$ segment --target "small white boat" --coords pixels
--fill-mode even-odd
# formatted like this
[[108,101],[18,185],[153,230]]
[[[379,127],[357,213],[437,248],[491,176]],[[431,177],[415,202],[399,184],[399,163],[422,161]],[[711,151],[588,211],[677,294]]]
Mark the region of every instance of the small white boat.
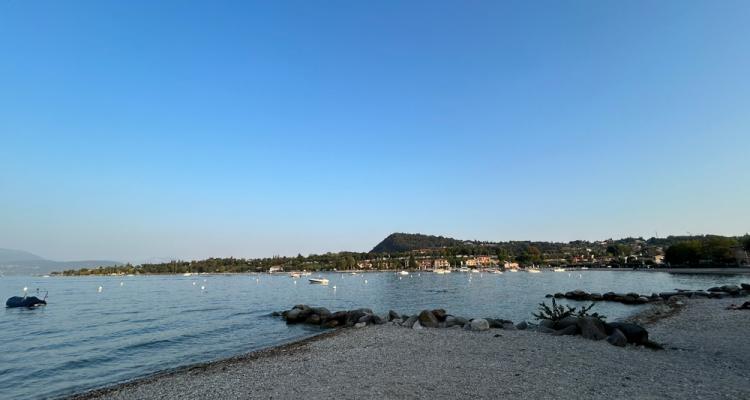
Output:
[[530,268],[526,270],[528,271],[526,272],[531,273],[541,273],[541,270],[536,268]]
[[492,273],[495,274],[503,274],[503,271],[499,270],[493,270]]
[[433,272],[436,274],[444,274],[448,273],[448,271],[444,269],[435,269]]
[[590,268],[586,267],[582,267],[579,269],[583,270],[587,270]]
[[188,272],[184,273],[183,272],[183,276],[187,277],[192,276],[192,273]]
[[481,271],[477,269],[473,269],[472,268],[471,273],[480,273]]
[[409,272],[404,270],[401,271],[397,273],[400,275],[409,275]]
[[471,270],[467,267],[462,267],[458,269],[460,270],[458,271],[463,272],[468,272]]
[[300,278],[301,274],[299,273],[290,273],[290,277],[295,279]]
[[299,275],[304,276],[309,276],[313,273],[309,272],[305,271],[307,272],[303,272]]
[[310,278],[309,281],[309,283],[314,284],[327,285],[329,284],[329,280],[324,278]]
[[518,269],[514,268],[509,269],[510,272],[518,272]]
[[566,272],[566,270],[567,269],[558,267],[553,269],[554,272]]

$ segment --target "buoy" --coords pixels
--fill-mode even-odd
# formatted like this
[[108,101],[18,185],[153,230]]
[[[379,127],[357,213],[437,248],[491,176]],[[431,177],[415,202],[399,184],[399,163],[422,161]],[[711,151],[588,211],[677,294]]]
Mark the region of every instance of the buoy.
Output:
[[201,288],[202,291],[205,290],[205,286],[202,285]]
[[25,287],[24,286],[23,291],[25,295],[26,293],[28,290],[28,289],[29,288]]
[[193,286],[196,286],[197,283],[194,281],[192,283]]
[[100,285],[98,288],[98,293],[101,293],[103,289],[102,285],[101,287]]
[[124,286],[124,282],[120,282],[120,285],[121,287]]

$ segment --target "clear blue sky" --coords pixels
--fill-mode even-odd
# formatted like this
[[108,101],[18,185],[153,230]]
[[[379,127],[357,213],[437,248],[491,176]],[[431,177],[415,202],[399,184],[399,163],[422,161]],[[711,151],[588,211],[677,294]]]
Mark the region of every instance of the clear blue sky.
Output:
[[106,258],[135,262],[152,257],[263,256],[345,250],[368,250],[390,232],[405,231],[490,240],[564,240],[694,233],[743,234],[750,229],[750,1],[525,1],[517,2],[353,1],[0,1],[0,6],[0,247],[24,249],[54,259]]

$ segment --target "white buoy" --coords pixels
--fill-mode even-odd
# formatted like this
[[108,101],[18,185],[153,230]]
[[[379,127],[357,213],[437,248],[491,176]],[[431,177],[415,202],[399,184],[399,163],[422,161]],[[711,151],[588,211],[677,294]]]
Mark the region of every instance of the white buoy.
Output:
[[24,286],[23,291],[25,294],[28,290],[28,288],[26,287],[25,288]]
[[124,286],[124,282],[120,282],[120,285],[121,287]]
[[197,284],[194,280],[192,283],[193,286],[196,286]]
[[336,290],[336,286],[334,284],[333,289]]
[[205,286],[202,285],[201,288],[202,292],[203,291],[205,290]]
[[399,280],[402,280],[402,277],[399,277]]
[[294,280],[294,284],[296,285],[297,284],[297,280]]
[[101,287],[100,285],[98,288],[98,293],[101,293],[103,289],[102,285]]

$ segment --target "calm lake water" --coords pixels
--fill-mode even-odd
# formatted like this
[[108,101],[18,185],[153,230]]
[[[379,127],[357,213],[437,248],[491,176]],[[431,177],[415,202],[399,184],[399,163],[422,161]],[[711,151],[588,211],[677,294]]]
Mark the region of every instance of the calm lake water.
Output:
[[[330,280],[329,286],[309,285],[305,279],[295,280],[285,275],[229,275],[103,277],[0,277],[0,295],[3,301],[12,295],[21,295],[24,286],[32,295],[37,288],[49,291],[48,306],[37,309],[5,309],[0,320],[0,399],[32,399],[58,397],[131,379],[166,369],[222,358],[272,346],[318,333],[317,329],[300,326],[287,326],[282,320],[268,316],[272,311],[283,310],[300,303],[325,306],[332,310],[368,307],[379,313],[393,309],[401,313],[414,313],[425,308],[444,308],[453,314],[469,317],[498,317],[515,321],[532,320],[531,314],[547,293],[580,289],[603,292],[611,291],[650,293],[678,288],[703,289],[719,284],[737,283],[742,280],[736,276],[672,275],[665,273],[578,271],[574,272],[531,274],[524,273],[486,274],[455,273],[443,275],[426,273],[401,276],[391,273],[373,273],[353,275],[337,273],[321,274]],[[613,320],[638,311],[636,307],[610,303],[600,303],[593,309]]]

